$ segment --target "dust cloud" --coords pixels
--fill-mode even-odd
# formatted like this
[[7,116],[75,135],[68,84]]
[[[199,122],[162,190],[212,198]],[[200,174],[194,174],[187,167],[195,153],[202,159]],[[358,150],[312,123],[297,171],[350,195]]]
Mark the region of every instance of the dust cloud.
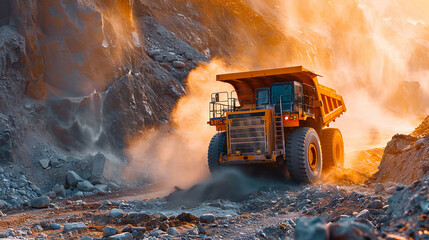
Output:
[[[293,0],[281,1],[247,0],[263,17],[270,18],[287,39],[285,43],[293,46],[295,51],[290,51],[287,46],[276,55],[272,56],[272,61],[260,67],[279,67],[293,65],[302,65],[324,76],[319,81],[337,90],[344,98],[349,111],[331,126],[341,128],[346,141],[346,151],[350,151],[383,146],[395,132],[410,132],[429,111],[429,59],[425,54],[429,49],[429,19],[425,13],[429,8],[427,1],[366,1],[335,1],[323,2],[312,0],[297,1]],[[257,59],[265,51],[261,51],[251,59]]]
[[211,93],[221,91],[229,91],[233,90],[231,86],[214,81],[216,74],[242,70],[228,67],[221,60],[215,59],[210,63],[201,65],[190,73],[187,79],[187,94],[180,99],[176,107],[173,111],[169,126],[159,129],[143,129],[144,134],[135,138],[130,139],[129,143],[128,154],[131,159],[130,165],[125,171],[123,175],[133,179],[137,179],[143,177],[147,181],[163,184],[167,187],[175,186],[188,187],[195,183],[200,181],[208,176],[207,157],[207,151],[210,140],[215,133],[215,129],[207,124],[209,116],[209,102]]
[[[268,45],[258,45],[257,34],[243,34],[239,24],[230,31],[239,33],[242,45],[235,46],[239,55],[234,57],[238,61],[233,63],[226,59],[227,65],[218,59],[191,72],[187,81],[188,94],[179,101],[172,116],[173,129],[167,136],[157,137],[158,132],[140,137],[131,141],[130,154],[134,162],[144,163],[144,168],[158,179],[166,179],[173,183],[181,182],[190,183],[207,175],[206,158],[207,147],[214,130],[206,124],[208,117],[207,111],[210,93],[218,91],[228,90],[229,86],[215,82],[215,74],[240,70],[271,68],[301,65],[324,76],[318,81],[337,90],[344,98],[348,111],[329,127],[339,127],[344,135],[346,152],[352,152],[364,149],[383,147],[395,132],[410,133],[421,119],[429,112],[429,58],[426,54],[429,50],[429,18],[426,13],[429,9],[429,2],[422,0],[401,1],[394,0],[366,1],[362,0],[330,1],[306,0],[243,0],[255,13],[247,13],[263,19],[269,28],[279,32],[281,36],[265,41]],[[146,152],[156,149],[154,158],[147,157]],[[352,168],[357,166],[354,161],[346,162],[346,167]],[[265,27],[256,25],[255,29],[262,31]],[[219,4],[230,6],[219,0]],[[144,158],[148,160],[136,161]]]

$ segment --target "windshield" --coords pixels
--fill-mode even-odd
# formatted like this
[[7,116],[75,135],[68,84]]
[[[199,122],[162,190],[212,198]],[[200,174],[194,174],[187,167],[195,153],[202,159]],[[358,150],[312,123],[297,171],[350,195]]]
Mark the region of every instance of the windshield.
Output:
[[[282,109],[283,112],[288,112],[292,111],[293,107],[294,90],[293,83],[284,83],[286,84],[273,85],[271,88],[271,100],[273,105],[274,103],[275,107],[275,111],[278,112]],[[280,107],[280,97],[282,102]]]
[[292,84],[288,83],[287,84],[275,85],[271,87],[271,99],[272,103],[279,103],[280,99],[280,96],[282,96],[282,102],[288,101],[293,101],[293,89]]
[[269,104],[269,90],[267,89],[262,89],[264,90],[259,90],[257,93],[257,105],[258,107],[262,107]]

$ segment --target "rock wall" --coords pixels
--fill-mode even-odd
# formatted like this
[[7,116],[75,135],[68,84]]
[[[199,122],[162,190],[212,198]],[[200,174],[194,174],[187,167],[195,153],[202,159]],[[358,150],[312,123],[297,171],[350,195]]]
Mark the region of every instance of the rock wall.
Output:
[[[32,0],[28,1],[6,0],[1,3],[0,18],[0,165],[8,163],[7,168],[13,172],[25,172],[29,179],[43,189],[50,189],[56,183],[64,184],[65,169],[73,169],[79,172],[78,163],[99,152],[103,152],[112,161],[116,163],[127,161],[122,153],[128,137],[143,132],[142,127],[149,129],[168,122],[169,115],[179,97],[185,93],[182,82],[199,61],[208,61],[207,57],[178,37],[172,32],[148,16],[134,18],[134,1],[110,1]],[[40,164],[41,160],[49,162],[65,162],[61,168],[49,166],[44,169]],[[152,49],[160,53],[154,55]]]
[[106,56],[102,43],[104,38],[101,13],[90,8],[79,5],[78,1],[60,0],[45,0],[15,1],[9,0],[11,4],[11,20],[20,34],[26,38],[26,50],[28,61],[28,78],[27,94],[38,99],[42,99],[46,96],[72,96],[89,94],[94,89],[101,90],[112,81],[113,71],[112,63]]
[[13,111],[13,108],[20,104],[23,97],[27,80],[26,77],[26,62],[24,58],[25,56],[25,38],[19,34],[10,27],[5,25],[0,27],[0,113]]
[[429,135],[425,134],[428,130],[427,118],[419,127],[417,127],[413,134],[419,136],[406,135],[398,134],[393,136],[392,140],[387,143],[377,172],[371,177],[370,182],[382,183],[388,185],[394,185],[399,184],[408,185],[429,175]]

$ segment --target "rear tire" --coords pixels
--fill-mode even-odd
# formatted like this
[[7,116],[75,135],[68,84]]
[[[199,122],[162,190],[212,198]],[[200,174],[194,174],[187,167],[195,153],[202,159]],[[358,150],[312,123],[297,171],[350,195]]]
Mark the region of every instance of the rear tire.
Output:
[[338,166],[340,167],[344,167],[344,147],[343,138],[341,133],[339,129],[333,128],[322,129],[321,144],[322,144],[323,160],[323,168],[325,172],[333,168]]
[[316,131],[312,128],[299,128],[294,130],[288,135],[286,145],[286,162],[288,171],[291,178],[294,182],[301,183],[311,183],[317,181],[322,171],[322,154],[319,137]]
[[225,153],[226,149],[226,132],[219,132],[213,136],[210,142],[208,150],[208,166],[211,173],[213,173],[219,170],[222,166],[220,163],[219,158],[222,153]]

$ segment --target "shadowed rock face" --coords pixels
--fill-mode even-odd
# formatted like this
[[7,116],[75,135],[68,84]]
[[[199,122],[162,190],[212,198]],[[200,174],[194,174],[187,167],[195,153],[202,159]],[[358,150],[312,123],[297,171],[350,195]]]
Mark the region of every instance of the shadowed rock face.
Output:
[[[61,159],[67,162],[77,162],[98,152],[103,152],[113,160],[122,159],[127,137],[141,132],[143,126],[150,128],[166,121],[177,100],[185,92],[181,82],[157,62],[148,57],[142,36],[132,21],[132,1],[108,1],[32,0],[26,1],[6,0],[1,2],[0,17],[0,125],[1,144],[0,153],[1,163],[15,161],[12,167],[28,173],[30,178],[42,188],[65,180],[65,173],[58,168],[40,169],[39,159],[57,161]],[[186,50],[193,51],[193,60],[179,70],[184,77],[203,56],[189,46]],[[176,36],[170,44],[174,45],[179,40]],[[70,160],[72,156],[77,156],[74,161]]]
[[0,26],[0,113],[11,110],[14,107],[20,103],[24,93],[26,81],[25,76],[26,76],[25,71],[26,67],[24,58],[25,56],[25,39],[8,26]]
[[16,25],[18,32],[24,36],[27,44],[26,49],[28,64],[28,72],[29,76],[27,90],[27,94],[38,99],[42,99],[46,96],[60,95],[65,96],[73,96],[86,95],[95,89],[102,90],[113,78],[113,65],[111,61],[106,55],[105,50],[102,44],[104,38],[101,13],[87,7],[79,6],[78,1],[59,0],[25,1],[6,0],[10,3],[11,19]]

